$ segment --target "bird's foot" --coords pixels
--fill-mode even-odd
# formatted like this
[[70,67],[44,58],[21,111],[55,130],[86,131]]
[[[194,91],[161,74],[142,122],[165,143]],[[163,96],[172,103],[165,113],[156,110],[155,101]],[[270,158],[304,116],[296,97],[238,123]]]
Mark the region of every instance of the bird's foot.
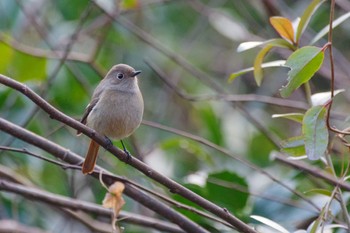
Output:
[[125,154],[126,154],[126,158],[125,162],[128,163],[131,161],[132,157],[131,155],[126,148],[122,140],[121,139],[121,143]]
[[110,140],[112,139],[110,139],[106,136],[105,135],[105,140],[107,144],[107,147],[105,148],[110,149],[113,147],[113,142]]

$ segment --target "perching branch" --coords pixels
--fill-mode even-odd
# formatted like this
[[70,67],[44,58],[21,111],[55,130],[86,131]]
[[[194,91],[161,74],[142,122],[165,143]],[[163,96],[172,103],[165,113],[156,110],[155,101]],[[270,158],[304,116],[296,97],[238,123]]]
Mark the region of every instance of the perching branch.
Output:
[[[172,192],[178,194],[200,206],[223,219],[242,232],[256,232],[256,231],[236,217],[228,212],[225,208],[220,207],[207,200],[172,180],[162,175],[139,160],[134,157],[128,161],[128,156],[123,151],[116,147],[111,147],[108,141],[106,141],[104,136],[100,135],[93,130],[59,111],[52,106],[29,88],[21,83],[3,75],[0,75],[0,83],[10,87],[24,94],[42,109],[49,114],[50,117],[59,121],[75,129],[80,131],[95,141],[122,161],[125,162],[143,173],[152,179],[167,187]],[[7,124],[2,119],[0,122]],[[61,150],[61,157],[64,157]],[[72,163],[77,164],[78,160]],[[68,152],[65,148],[64,151]]]

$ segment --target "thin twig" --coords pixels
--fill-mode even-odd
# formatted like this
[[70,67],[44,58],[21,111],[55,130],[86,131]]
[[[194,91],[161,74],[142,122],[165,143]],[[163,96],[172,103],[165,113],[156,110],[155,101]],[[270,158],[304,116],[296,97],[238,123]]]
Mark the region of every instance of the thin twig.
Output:
[[75,169],[81,169],[81,166],[71,165],[69,164],[64,163],[50,159],[32,152],[31,152],[25,148],[21,149],[4,146],[0,146],[0,150],[5,151],[9,151],[22,153],[30,155],[37,158],[45,161],[59,166],[65,169],[66,168],[72,168],[72,166],[74,166]]

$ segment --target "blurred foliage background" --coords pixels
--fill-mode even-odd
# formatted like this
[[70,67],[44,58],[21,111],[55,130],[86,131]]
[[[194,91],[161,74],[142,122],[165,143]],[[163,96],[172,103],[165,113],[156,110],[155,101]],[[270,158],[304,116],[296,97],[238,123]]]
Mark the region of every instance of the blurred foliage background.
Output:
[[[54,0],[0,0],[0,72],[29,86],[54,106],[68,115],[79,119],[89,101],[94,88],[111,66],[118,63],[125,63],[143,71],[139,81],[145,102],[144,124],[125,142],[131,153],[158,171],[182,184],[215,203],[226,208],[245,222],[256,223],[249,215],[260,215],[277,222],[291,231],[307,226],[307,220],[318,216],[318,211],[299,197],[267,178],[261,171],[248,166],[235,157],[248,161],[304,195],[321,208],[326,201],[327,197],[307,191],[320,187],[329,188],[326,183],[307,176],[300,171],[286,167],[270,159],[271,154],[279,150],[279,141],[288,137],[301,134],[297,123],[282,119],[271,119],[272,114],[292,112],[305,112],[303,108],[295,109],[282,99],[280,105],[260,102],[260,96],[279,97],[278,91],[286,81],[288,69],[282,67],[265,70],[262,86],[256,87],[252,73],[248,73],[228,84],[228,77],[233,72],[251,66],[258,49],[237,53],[236,48],[242,42],[252,40],[265,40],[278,36],[269,23],[269,16],[281,15],[292,20],[298,17],[310,2],[303,0],[287,0],[237,1],[217,0],[200,1],[122,0],[119,6],[113,0],[80,1]],[[36,158],[4,150],[0,152],[0,164],[47,191],[96,203],[101,203],[106,191],[97,180],[82,175],[80,171],[66,170]],[[0,84],[0,116],[26,128],[83,156],[87,151],[88,138],[84,136],[77,137],[74,130],[52,119],[21,94]],[[8,193],[0,192],[0,219],[14,219],[24,224],[41,228],[51,232],[90,232],[86,227],[49,206]],[[334,31],[336,74],[336,88],[346,88],[349,84],[349,23],[344,23]],[[159,192],[172,196],[166,190],[131,167],[117,160],[101,149],[98,164],[111,171]],[[316,32],[329,23],[329,4],[325,3],[315,13],[301,43],[307,44]],[[311,82],[312,93],[329,90],[329,63],[325,62],[321,70]],[[49,154],[0,131],[0,145],[21,148],[52,158]],[[343,127],[349,107],[349,96],[346,92],[337,97],[334,107],[337,117],[334,123]],[[180,209],[185,214],[214,232],[229,232],[233,230]],[[180,134],[160,129],[158,124],[188,133],[207,140],[226,151],[221,151]],[[122,209],[149,216],[158,216],[126,197],[126,206]],[[341,15],[350,10],[350,2],[337,0],[336,15]],[[277,48],[266,60],[285,59],[289,54]],[[302,89],[295,92],[290,99],[300,104],[307,103]],[[122,224],[125,232],[147,232],[140,227]],[[226,101],[226,96],[247,98],[246,94],[251,94],[249,101]],[[165,76],[160,77],[150,68],[149,63],[159,68]],[[191,204],[175,195],[176,200]],[[107,14],[115,15],[116,20],[109,18]],[[318,46],[322,47],[326,40],[321,40]],[[324,167],[320,162],[314,165]],[[222,98],[211,97],[219,94]]]

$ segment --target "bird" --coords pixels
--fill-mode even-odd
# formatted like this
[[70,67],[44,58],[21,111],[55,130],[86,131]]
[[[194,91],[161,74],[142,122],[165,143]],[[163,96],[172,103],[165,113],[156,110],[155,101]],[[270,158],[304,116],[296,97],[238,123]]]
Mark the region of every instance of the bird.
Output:
[[[117,64],[112,67],[104,78],[100,82],[95,89],[90,102],[87,106],[81,120],[82,123],[93,129],[98,133],[104,135],[111,144],[110,138],[116,140],[121,140],[122,146],[129,159],[130,155],[123,143],[122,139],[123,139],[131,135],[140,125],[143,117],[144,105],[142,94],[139,88],[137,75],[141,73],[130,66],[125,64]],[[86,175],[92,173],[97,160],[99,148],[99,144],[91,139],[87,153],[82,168],[82,173]],[[79,135],[82,133],[78,131],[77,134]]]

